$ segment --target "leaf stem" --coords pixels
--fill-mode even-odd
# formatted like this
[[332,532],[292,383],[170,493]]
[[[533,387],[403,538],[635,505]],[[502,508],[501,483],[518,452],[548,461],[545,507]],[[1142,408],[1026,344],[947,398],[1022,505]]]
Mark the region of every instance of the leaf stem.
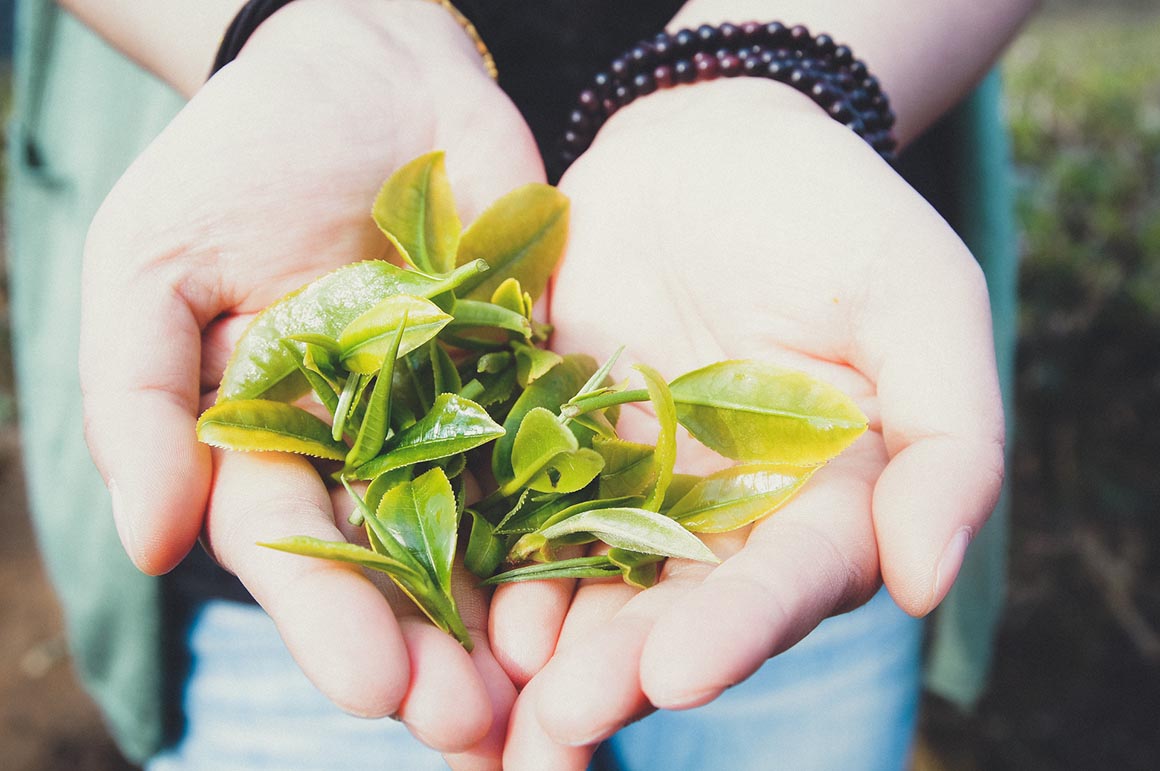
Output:
[[564,405],[561,409],[561,417],[569,420],[584,414],[614,406],[628,403],[648,401],[650,397],[646,388],[621,391],[613,391],[582,399],[578,402]]

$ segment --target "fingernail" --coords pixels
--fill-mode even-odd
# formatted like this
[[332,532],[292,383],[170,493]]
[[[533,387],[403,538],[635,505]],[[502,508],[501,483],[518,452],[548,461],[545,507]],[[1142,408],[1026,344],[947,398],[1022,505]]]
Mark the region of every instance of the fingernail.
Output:
[[115,479],[109,478],[107,488],[111,498],[113,518],[118,535],[124,549],[131,558],[135,556],[135,541],[130,521],[125,511],[124,500]]
[[928,611],[933,610],[949,590],[960,570],[968,546],[973,536],[972,528],[964,527],[956,531],[945,548],[937,565],[931,600]]

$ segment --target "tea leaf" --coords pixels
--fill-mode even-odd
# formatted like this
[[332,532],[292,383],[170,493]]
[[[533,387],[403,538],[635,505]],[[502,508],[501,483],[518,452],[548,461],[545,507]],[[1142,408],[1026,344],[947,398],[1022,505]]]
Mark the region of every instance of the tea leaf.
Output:
[[481,374],[496,374],[511,366],[514,362],[514,354],[505,351],[482,354],[477,362],[476,371]]
[[610,508],[587,511],[559,521],[538,533],[551,542],[573,534],[590,534],[611,546],[629,550],[712,563],[720,562],[697,537],[668,517],[641,508]]
[[428,300],[407,295],[389,297],[354,320],[340,332],[339,344],[342,349],[342,363],[353,372],[372,375],[379,370],[387,353],[391,349],[395,331],[407,319],[403,338],[397,354],[402,356],[426,343],[451,321],[451,317]]
[[655,486],[641,507],[651,511],[659,510],[673,475],[677,452],[676,436],[677,414],[672,395],[662,376],[655,370],[643,364],[639,364],[634,367],[643,375],[659,424],[659,432],[654,454],[654,462],[657,473]]
[[657,466],[654,462],[654,450],[653,446],[617,439],[607,439],[598,437],[593,440],[593,449],[601,455],[604,461],[604,467],[601,473],[599,493],[602,498],[624,495],[643,495],[655,486],[657,475]]
[[377,510],[383,496],[391,489],[401,483],[411,481],[413,475],[411,467],[402,467],[378,475],[371,481],[366,490],[365,499],[367,505],[372,511]]
[[482,515],[468,508],[471,515],[472,523],[464,558],[466,567],[479,578],[486,578],[494,573],[502,563],[507,550],[504,539],[496,535],[490,523]]
[[595,578],[614,577],[621,574],[621,568],[614,564],[605,556],[592,556],[563,560],[542,564],[535,564],[514,569],[494,576],[482,582],[485,585],[495,585],[522,581],[564,578]]
[[665,514],[693,532],[725,532],[745,526],[771,513],[791,498],[820,467],[808,467],[779,464],[747,464],[733,467],[713,474],[701,480]]
[[697,440],[726,457],[746,461],[762,461],[808,465],[822,463],[837,455],[866,430],[867,419],[850,398],[836,388],[803,373],[759,361],[735,360],[717,363],[681,376],[670,384],[679,420]]
[[436,396],[441,393],[458,393],[462,387],[462,382],[455,364],[450,355],[443,346],[439,344],[437,340],[433,339],[428,343],[429,349],[429,359],[432,367],[434,392]]
[[390,347],[384,357],[383,363],[376,378],[367,409],[354,444],[346,458],[346,466],[353,469],[374,458],[382,449],[390,423],[390,413],[394,366],[407,322],[405,314]]
[[389,440],[383,454],[354,470],[353,475],[356,479],[372,479],[385,472],[423,462],[436,460],[469,450],[504,435],[504,429],[493,421],[485,410],[476,403],[454,394],[442,394],[436,399],[433,407],[424,417]]
[[320,374],[308,368],[296,349],[288,342],[284,340],[283,345],[293,357],[300,373],[309,385],[320,403],[324,405],[333,418],[337,411],[338,405],[338,395],[330,383]]
[[440,469],[433,469],[413,480],[396,485],[383,496],[375,512],[375,518],[425,569],[438,587],[450,598],[451,589],[451,571],[457,538],[458,518],[455,498],[449,481]]
[[529,184],[503,196],[480,215],[463,234],[457,258],[459,264],[478,259],[484,259],[492,269],[488,274],[469,279],[461,285],[461,296],[482,300],[488,300],[506,279],[514,277],[535,300],[541,295],[563,251],[567,238],[569,206],[568,198],[553,187],[541,184]]
[[200,441],[213,446],[239,451],[287,451],[332,460],[341,460],[346,455],[346,446],[331,437],[331,427],[313,415],[301,409],[285,403],[265,400],[237,400],[215,404],[202,414],[197,423],[197,434]]
[[486,263],[466,262],[451,275],[437,279],[381,261],[366,261],[347,266],[324,276],[277,301],[259,314],[242,335],[226,368],[217,396],[218,401],[262,398],[289,402],[306,392],[308,384],[299,373],[296,360],[282,345],[282,338],[305,334],[319,334],[335,339],[347,325],[387,297],[397,295],[432,297],[455,288],[463,281],[487,269]]
[[523,487],[542,492],[570,493],[587,486],[596,476],[603,466],[603,459],[593,450],[579,447],[578,441],[571,431],[560,423],[555,414],[544,408],[534,408],[525,415],[513,444],[512,459],[514,478],[500,489],[506,495],[513,494]]
[[510,277],[505,279],[497,286],[490,299],[491,303],[523,315],[530,315],[525,313],[524,293],[518,280]]
[[276,550],[299,555],[349,563],[386,573],[398,581],[413,582],[423,580],[423,576],[404,563],[361,546],[345,542],[332,542],[306,536],[295,536],[272,542],[261,542],[256,545]]
[[433,152],[415,159],[395,171],[382,187],[374,202],[372,213],[375,222],[407,262],[425,273],[440,274],[453,269],[462,229],[445,169],[444,152]]
[[467,299],[457,299],[451,309],[452,318],[448,329],[460,333],[465,329],[498,329],[513,333],[524,338],[530,338],[532,331],[530,321],[521,314],[491,303]]
[[362,384],[362,375],[352,373],[347,379],[339,396],[332,429],[332,438],[338,442],[344,434],[347,420],[354,402],[356,393],[358,393]]
[[606,555],[610,561],[621,569],[623,578],[626,583],[637,588],[646,589],[656,584],[659,577],[659,569],[665,558],[658,555],[647,554],[612,547]]
[[[569,400],[596,369],[596,363],[591,357],[580,355],[567,355],[562,362],[533,383],[520,395],[504,420],[505,435],[496,442],[492,457],[493,476],[502,484],[512,479],[514,474],[511,461],[511,454],[516,435],[525,415],[534,408],[541,407],[555,413]],[[569,428],[576,437],[580,446],[585,446],[591,442],[592,432],[582,426],[570,425]],[[515,379],[513,371],[512,376],[513,385]]]
[[563,357],[554,352],[516,341],[511,346],[515,356],[518,382],[524,389],[537,380],[563,361]]

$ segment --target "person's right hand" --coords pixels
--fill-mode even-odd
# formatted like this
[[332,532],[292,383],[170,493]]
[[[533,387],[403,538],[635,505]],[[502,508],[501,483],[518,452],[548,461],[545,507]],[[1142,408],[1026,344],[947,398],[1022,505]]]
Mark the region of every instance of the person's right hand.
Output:
[[[199,408],[219,380],[229,348],[249,318],[285,293],[345,263],[386,255],[387,243],[369,219],[370,202],[382,181],[397,167],[428,150],[444,149],[463,221],[469,221],[491,201],[523,183],[543,180],[543,166],[531,135],[512,103],[485,74],[469,40],[443,8],[416,0],[366,4],[355,0],[300,0],[274,15],[257,30],[237,60],[208,82],[122,178],[95,218],[86,244],[80,361],[88,442],[113,498],[117,528],[129,556],[145,573],[160,574],[176,566],[202,534],[216,559],[239,578],[272,617],[298,664],[321,690],[346,710],[363,715],[398,714],[426,743],[445,752],[469,752],[454,762],[461,767],[495,766],[514,689],[492,657],[481,627],[470,657],[453,639],[418,619],[397,619],[385,597],[357,569],[264,550],[254,544],[293,535],[340,538],[327,489],[311,465],[298,457],[212,452],[196,440],[194,427]],[[486,606],[462,609],[483,627]]]

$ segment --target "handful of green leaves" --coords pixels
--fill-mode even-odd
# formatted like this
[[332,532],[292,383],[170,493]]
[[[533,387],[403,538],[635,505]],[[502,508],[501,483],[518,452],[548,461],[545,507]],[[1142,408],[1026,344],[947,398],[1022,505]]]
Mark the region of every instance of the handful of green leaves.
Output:
[[[451,573],[461,526],[466,534],[464,564],[486,584],[537,579],[618,576],[635,586],[650,587],[666,557],[718,562],[696,533],[724,532],[750,524],[788,501],[815,472],[863,433],[867,420],[848,396],[800,372],[757,361],[725,361],[682,375],[670,383],[644,364],[636,367],[645,387],[633,389],[609,379],[616,355],[601,365],[586,355],[560,356],[541,347],[551,330],[532,318],[533,301],[543,292],[566,243],[569,201],[550,185],[526,185],[499,199],[465,230],[459,221],[441,153],[431,153],[403,166],[386,182],[373,204],[373,217],[409,268],[382,261],[358,262],[320,278],[263,310],[240,339],[220,385],[217,400],[197,421],[201,441],[230,450],[296,452],[335,463],[333,474],[357,503],[351,524],[364,526],[369,547],[300,536],[262,545],[282,551],[357,564],[387,574],[437,626],[472,648],[451,592]],[[740,464],[705,477],[675,474],[678,423],[704,445]],[[660,429],[654,446],[622,440],[615,431],[619,404],[651,401]],[[611,548],[594,556],[556,560],[559,547],[600,542]],[[487,494],[470,506],[464,495],[464,471],[478,479]],[[295,404],[311,393],[331,417],[329,423]],[[369,483],[361,497],[351,485],[355,480]]]

